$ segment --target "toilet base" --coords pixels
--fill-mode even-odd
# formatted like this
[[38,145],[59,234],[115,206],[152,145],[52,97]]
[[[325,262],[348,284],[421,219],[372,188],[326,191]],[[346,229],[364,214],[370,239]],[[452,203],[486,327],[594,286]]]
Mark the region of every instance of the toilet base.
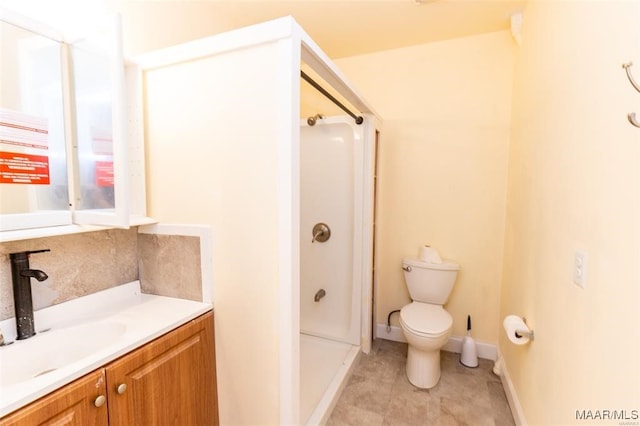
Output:
[[420,388],[427,389],[434,387],[438,383],[441,374],[440,357],[440,350],[425,351],[421,351],[409,345],[406,366],[406,372],[408,380],[415,386]]

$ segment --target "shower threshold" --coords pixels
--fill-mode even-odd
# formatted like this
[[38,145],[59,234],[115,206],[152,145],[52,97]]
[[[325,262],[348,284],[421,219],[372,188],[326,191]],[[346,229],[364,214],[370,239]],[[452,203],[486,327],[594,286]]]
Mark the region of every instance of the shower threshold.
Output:
[[300,362],[300,412],[301,424],[313,425],[325,423],[350,375],[351,371],[360,352],[360,347],[349,344],[301,333],[300,338],[301,357]]

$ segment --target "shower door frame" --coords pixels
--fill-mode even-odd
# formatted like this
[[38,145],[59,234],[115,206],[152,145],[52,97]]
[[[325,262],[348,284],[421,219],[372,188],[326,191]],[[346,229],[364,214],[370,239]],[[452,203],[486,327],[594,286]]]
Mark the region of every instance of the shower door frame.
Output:
[[[293,64],[289,72],[293,79],[293,108],[296,114],[292,118],[292,125],[295,126],[292,144],[293,152],[298,156],[293,158],[293,167],[297,181],[293,183],[298,193],[293,201],[294,206],[300,203],[300,104],[300,92],[299,77],[301,69],[301,62],[305,64],[358,110],[364,118],[363,126],[362,203],[362,220],[359,234],[362,242],[362,256],[358,265],[353,266],[360,268],[361,288],[360,349],[366,353],[370,352],[373,335],[373,299],[374,201],[374,178],[376,133],[382,130],[382,119],[319,47],[297,23],[293,31],[294,46],[299,48],[299,62]],[[284,313],[282,321],[283,327],[292,326],[288,330],[291,340],[282,339],[280,364],[283,368],[281,372],[281,421],[293,424],[299,416],[300,401],[299,396],[300,317],[300,272],[299,268],[300,248],[298,243],[293,249],[293,258],[298,260],[298,267],[291,292],[285,291],[286,300],[297,298],[293,307],[299,317],[285,325],[287,315],[296,315],[292,312]],[[298,207],[296,220],[291,223],[300,226],[300,212]],[[292,233],[299,237],[300,229]],[[293,394],[289,393],[287,389],[293,390]]]

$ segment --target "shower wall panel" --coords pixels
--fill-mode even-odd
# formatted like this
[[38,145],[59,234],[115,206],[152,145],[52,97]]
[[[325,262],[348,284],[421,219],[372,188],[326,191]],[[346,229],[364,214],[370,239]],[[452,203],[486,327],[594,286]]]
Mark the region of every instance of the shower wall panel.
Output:
[[[360,309],[360,289],[359,268],[354,266],[360,258],[361,245],[356,230],[361,219],[359,204],[362,192],[361,164],[362,160],[362,140],[359,128],[346,119],[334,117],[321,119],[312,128],[305,124],[301,128],[301,279],[300,300],[301,318],[301,332],[353,344],[359,344]],[[327,224],[331,232],[330,238],[326,242],[313,241],[313,227],[319,223]],[[325,294],[318,301],[316,295],[323,289]]]

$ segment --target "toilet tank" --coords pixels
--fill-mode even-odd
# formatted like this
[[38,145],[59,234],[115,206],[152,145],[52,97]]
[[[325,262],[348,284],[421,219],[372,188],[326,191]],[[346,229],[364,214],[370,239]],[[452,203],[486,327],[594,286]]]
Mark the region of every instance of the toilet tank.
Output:
[[440,305],[444,305],[448,299],[453,288],[457,275],[459,269],[459,265],[447,260],[440,264],[427,263],[416,259],[404,258],[402,264],[405,281],[411,297],[413,301]]

